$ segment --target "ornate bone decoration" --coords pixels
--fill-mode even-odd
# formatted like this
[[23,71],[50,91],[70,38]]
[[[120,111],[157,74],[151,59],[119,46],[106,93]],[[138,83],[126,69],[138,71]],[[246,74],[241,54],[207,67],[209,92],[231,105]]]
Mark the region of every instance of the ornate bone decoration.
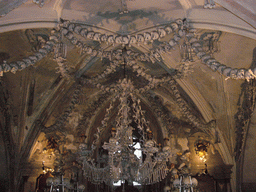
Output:
[[33,3],[37,4],[38,5],[40,6],[38,7],[43,7],[45,3],[45,0],[33,0]]
[[[14,73],[18,70],[22,70],[31,65],[33,65],[44,57],[56,47],[59,47],[59,35],[63,36],[69,40],[73,45],[81,49],[81,54],[88,54],[95,57],[107,58],[111,60],[116,59],[120,50],[104,51],[93,48],[80,41],[75,37],[78,35],[84,38],[99,41],[99,43],[105,42],[112,45],[117,44],[132,46],[134,44],[140,45],[142,43],[149,43],[172,33],[174,34],[173,38],[160,44],[158,47],[148,53],[131,52],[130,57],[137,61],[142,61],[157,62],[161,57],[161,53],[171,52],[174,46],[175,46],[185,37],[187,43],[181,48],[182,54],[186,58],[191,56],[192,54],[196,56],[213,71],[217,71],[228,79],[228,78],[237,79],[244,79],[248,81],[256,78],[256,68],[252,69],[233,69],[219,62],[213,57],[212,53],[205,50],[200,39],[194,34],[195,30],[190,28],[186,19],[178,19],[174,22],[172,22],[163,27],[158,27],[150,31],[146,31],[142,34],[131,35],[102,34],[99,32],[89,31],[89,27],[85,25],[72,23],[68,21],[61,20],[61,21],[56,28],[56,32],[51,35],[49,39],[38,52],[31,56],[22,60],[11,63],[10,64],[6,61],[0,65],[0,75],[10,71]],[[68,72],[63,63],[57,60],[59,67],[59,72],[64,76],[68,76],[63,74]],[[187,67],[183,66],[186,73]],[[189,52],[185,51],[189,49]]]
[[210,9],[215,8],[215,4],[214,0],[204,0],[204,8],[209,8]]
[[[80,153],[80,157],[83,161],[84,175],[93,183],[100,183],[104,182],[108,184],[113,181],[116,182],[120,180],[126,180],[137,181],[143,184],[150,184],[158,182],[165,178],[169,170],[167,167],[167,163],[171,157],[175,155],[171,150],[164,150],[162,151],[152,137],[148,124],[144,116],[145,111],[141,110],[140,100],[136,95],[136,90],[131,81],[131,80],[125,78],[120,80],[114,89],[118,99],[119,104],[117,117],[115,119],[115,123],[116,131],[112,131],[112,135],[108,142],[104,143],[103,148],[108,151],[108,160],[106,166],[102,168],[97,167],[95,161],[92,156],[100,141],[101,132],[106,125],[107,121],[104,119],[102,122],[102,127],[98,128],[98,132],[96,134],[96,139],[92,146],[91,150],[81,148]],[[144,160],[138,158],[134,153],[134,149],[133,132],[136,128],[140,134],[140,138],[139,139],[142,146],[140,150],[147,156]],[[110,104],[107,114],[114,108]],[[131,126],[131,122],[136,122],[136,127]]]

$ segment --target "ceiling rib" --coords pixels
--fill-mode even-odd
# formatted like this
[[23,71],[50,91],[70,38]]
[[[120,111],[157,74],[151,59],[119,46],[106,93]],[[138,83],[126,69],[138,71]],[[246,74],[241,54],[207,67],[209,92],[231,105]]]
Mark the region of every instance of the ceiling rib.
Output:
[[210,106],[199,91],[193,86],[190,82],[183,79],[176,79],[177,82],[188,95],[192,100],[197,107],[201,113],[205,121],[208,123],[215,119],[213,112]]

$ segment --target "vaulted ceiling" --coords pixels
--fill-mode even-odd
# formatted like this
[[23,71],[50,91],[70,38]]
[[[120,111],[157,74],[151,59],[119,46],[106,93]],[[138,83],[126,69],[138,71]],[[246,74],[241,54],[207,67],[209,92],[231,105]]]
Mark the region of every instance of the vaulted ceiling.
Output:
[[[255,146],[255,141],[249,139],[254,133],[250,123],[255,121],[253,117],[255,91],[254,78],[256,74],[256,3],[251,1],[225,0],[215,0],[215,6],[210,1],[196,0],[165,0],[151,1],[135,0],[131,1],[111,0],[52,0],[38,1],[6,0],[0,2],[0,63],[1,109],[0,114],[2,135],[1,144],[2,157],[15,159],[17,166],[13,169],[19,169],[19,166],[28,163],[34,153],[43,132],[48,138],[56,134],[60,139],[62,132],[77,139],[81,134],[87,134],[89,143],[93,143],[94,135],[104,119],[111,102],[116,108],[117,103],[113,101],[115,94],[105,91],[99,84],[107,87],[117,85],[119,80],[125,77],[131,79],[136,89],[144,90],[135,95],[141,100],[143,110],[156,139],[162,144],[164,137],[174,135],[181,138],[190,138],[190,144],[195,141],[198,133],[205,136],[212,144],[217,152],[216,158],[212,158],[208,164],[210,168],[220,164],[233,165],[232,187],[236,186],[236,177],[243,178],[236,174],[236,164],[240,164],[241,171],[244,165],[251,164],[243,169],[249,174],[243,174],[244,180],[240,183],[254,183],[256,178],[253,174],[256,168],[252,163],[256,161]],[[165,35],[161,38],[143,43],[115,43],[82,37],[74,32],[74,36],[83,43],[85,49],[74,45],[67,35],[63,39],[63,43],[67,45],[67,57],[63,65],[57,62],[53,51],[49,51],[41,58],[32,64],[24,66],[20,63],[24,59],[42,52],[54,36],[52,29],[56,27],[61,19],[68,20],[78,26],[86,28],[87,32],[92,32],[107,36],[136,37],[164,29],[174,23],[179,26],[178,30]],[[199,51],[192,53],[193,61],[182,62],[182,47],[185,37],[179,36],[180,22],[185,18],[189,25],[188,34],[194,34],[188,40],[195,38],[199,45],[209,58],[200,56]],[[108,140],[117,110],[112,110],[102,141]],[[123,61],[118,63],[113,70],[113,62],[118,59],[118,54],[123,54],[136,63],[124,66]],[[163,82],[148,88],[150,78]],[[207,62],[210,58],[219,63],[217,66]],[[239,76],[238,69],[244,69],[243,75]],[[8,164],[13,160],[0,160]],[[151,55],[160,50],[159,56]],[[163,50],[159,49],[167,45],[171,46]],[[194,168],[195,172],[202,168],[202,163],[200,168]],[[123,13],[127,7],[128,13]],[[124,54],[124,44],[127,50]],[[214,47],[211,51],[211,42]],[[245,143],[248,136],[249,142]],[[6,169],[2,166],[2,172]],[[126,2],[127,6],[121,3]],[[211,41],[213,37],[217,39]]]

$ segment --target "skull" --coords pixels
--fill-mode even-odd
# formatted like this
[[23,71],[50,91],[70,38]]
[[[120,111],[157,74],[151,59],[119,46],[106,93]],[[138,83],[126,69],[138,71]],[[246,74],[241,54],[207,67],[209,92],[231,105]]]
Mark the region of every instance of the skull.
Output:
[[171,23],[171,27],[173,31],[176,31],[178,28],[178,24],[176,23]]
[[93,40],[98,41],[100,41],[101,34],[99,33],[95,33],[94,38],[93,36]]
[[131,36],[130,38],[130,42],[128,43],[133,44],[137,42],[137,41],[135,36]]
[[165,29],[164,29],[167,34],[169,34],[173,32],[172,28],[170,26],[166,26]]
[[74,36],[72,32],[68,32],[66,35],[66,36],[70,41]]
[[107,42],[110,44],[114,44],[115,40],[114,41],[114,36],[113,35],[109,35],[107,39]]
[[93,31],[91,31],[87,33],[87,38],[89,39],[93,39],[93,38],[95,34]]
[[35,64],[37,61],[37,57],[32,55],[32,56],[27,57],[33,62],[31,63]]
[[21,61],[17,61],[17,63],[19,67],[20,70],[21,68],[21,70],[26,68],[26,66],[25,62]]
[[35,53],[35,55],[37,58],[37,60],[41,60],[43,57],[43,55],[42,54],[38,52],[39,53]]
[[162,37],[166,36],[166,32],[163,28],[159,28],[158,31],[160,38],[164,38]]
[[174,46],[177,44],[174,40],[170,40],[169,43],[169,45],[173,47]]
[[145,31],[144,36],[145,41],[147,41],[151,40],[151,34],[147,32],[146,33]]
[[244,69],[239,69],[237,73],[237,79],[244,79],[245,71]]
[[218,72],[222,74],[224,69],[227,67],[224,65],[219,65],[217,69]]
[[75,25],[76,24],[70,23],[68,26],[68,28],[70,31],[74,31]]
[[220,64],[221,63],[216,62],[212,62],[214,63],[211,63],[210,68],[214,71],[216,71],[218,68]]
[[115,43],[120,44],[122,43],[122,36],[117,36],[115,39]]
[[122,41],[123,44],[127,45],[129,42],[129,37],[127,36],[123,36]]
[[175,21],[178,25],[182,25],[183,24],[183,20],[182,19],[178,19]]
[[25,62],[26,66],[27,67],[31,65],[32,63],[32,61],[28,58],[24,58],[23,61]]
[[232,79],[236,79],[238,77],[236,75],[238,71],[238,69],[232,69],[230,72],[230,76]]
[[142,43],[146,40],[145,39],[143,35],[142,34],[138,34],[137,37],[137,42]]
[[201,59],[203,63],[207,63],[207,61],[212,57],[209,55],[204,55]]
[[158,32],[157,31],[153,31],[152,33],[151,31],[151,36],[152,40],[156,40],[159,39],[160,36]]
[[80,34],[82,37],[86,37],[88,30],[86,28],[82,28],[84,29],[81,29]]
[[15,74],[19,68],[17,64],[15,63],[11,63],[10,62],[11,72]]
[[102,36],[101,34],[100,40],[103,42],[107,41],[107,35],[103,34]]
[[79,25],[77,25],[76,27],[75,25],[74,31],[76,34],[80,34],[80,32],[82,29],[83,28]]
[[230,77],[230,73],[232,69],[229,67],[225,68],[223,71],[223,75],[227,77]]
[[249,82],[250,79],[253,79],[253,74],[251,70],[252,69],[250,69],[246,71],[244,77],[245,75],[245,79]]

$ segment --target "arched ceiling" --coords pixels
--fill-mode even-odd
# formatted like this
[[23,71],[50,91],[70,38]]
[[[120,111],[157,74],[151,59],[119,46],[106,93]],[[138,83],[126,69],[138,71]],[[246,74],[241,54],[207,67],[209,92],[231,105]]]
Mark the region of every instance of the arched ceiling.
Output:
[[152,25],[156,25],[164,23],[176,18],[187,18],[194,23],[195,27],[202,28],[215,29],[228,31],[246,35],[246,36],[255,37],[251,32],[255,32],[255,4],[250,1],[243,1],[242,3],[237,0],[220,0],[215,1],[215,9],[204,9],[204,0],[162,0],[161,2],[151,1],[146,3],[142,0],[130,1],[126,2],[128,9],[132,14],[128,16],[119,15],[119,13],[122,9],[121,0],[105,1],[98,0],[96,1],[83,1],[55,0],[57,1],[43,0],[37,2],[44,2],[43,6],[36,6],[33,1],[23,0],[7,0],[0,2],[0,15],[4,15],[1,19],[2,24],[0,30],[3,31],[13,30],[22,28],[49,27],[53,27],[55,22],[61,17],[89,24],[96,26],[100,26],[115,32],[119,31],[123,25],[127,25],[128,30],[138,30]]
[[[191,28],[196,28],[196,36],[207,49],[207,35],[218,35],[218,41],[216,41],[218,48],[211,56],[222,64],[233,69],[255,69],[256,55],[255,51],[256,43],[256,20],[255,16],[256,4],[248,0],[241,3],[237,0],[215,0],[216,5],[213,9],[204,8],[204,0],[170,0],[146,1],[140,0],[126,1],[128,13],[119,14],[122,10],[122,3],[118,0],[92,0],[88,1],[76,0],[46,0],[45,4],[41,7],[31,1],[8,0],[0,2],[0,35],[0,63],[7,62],[16,62],[36,53],[52,34],[51,29],[55,27],[61,18],[66,19],[78,25],[86,25],[88,29],[102,34],[113,35],[135,35],[154,30],[171,23],[180,18],[187,18]],[[32,140],[39,134],[40,129],[35,127],[43,126],[43,132],[50,132],[61,128],[76,134],[83,133],[91,135],[103,119],[114,95],[103,93],[99,87],[86,83],[86,79],[99,77],[110,65],[112,61],[108,58],[94,57],[90,54],[83,53],[66,38],[62,41],[67,45],[68,52],[66,65],[69,77],[65,78],[58,71],[59,67],[55,60],[52,52],[33,65],[15,73],[7,72],[1,77],[2,85],[8,92],[8,102],[11,108],[13,128],[13,135],[23,147],[24,152],[29,153],[33,144],[26,144],[27,141]],[[178,132],[187,136],[199,131],[209,133],[214,142],[216,129],[223,144],[216,144],[221,156],[227,164],[235,163],[233,154],[236,143],[235,127],[236,121],[235,116],[238,110],[245,80],[229,78],[218,71],[214,71],[197,57],[184,68],[181,64],[180,48],[177,46],[170,51],[162,53],[160,59],[155,62],[138,60],[135,67],[145,70],[145,73],[157,79],[170,78],[170,82],[136,95],[141,99],[143,108],[146,112],[146,116],[151,122],[151,129],[157,133],[160,129],[164,135],[157,137],[160,143],[163,136]],[[165,42],[169,42],[175,35],[171,34],[161,39],[145,44],[126,46],[128,51],[146,54]],[[123,49],[122,45],[83,39],[84,44],[97,50],[112,51],[119,51]],[[123,79],[124,71],[123,65],[120,64],[113,73],[103,76],[99,82],[105,85],[117,84],[119,79]],[[148,81],[131,67],[127,66],[125,70],[126,76],[133,80],[134,85],[141,88],[147,85]],[[110,119],[107,131],[111,128],[116,111],[114,111]],[[185,72],[185,76],[178,76],[177,71]],[[105,139],[110,136],[106,134]]]

